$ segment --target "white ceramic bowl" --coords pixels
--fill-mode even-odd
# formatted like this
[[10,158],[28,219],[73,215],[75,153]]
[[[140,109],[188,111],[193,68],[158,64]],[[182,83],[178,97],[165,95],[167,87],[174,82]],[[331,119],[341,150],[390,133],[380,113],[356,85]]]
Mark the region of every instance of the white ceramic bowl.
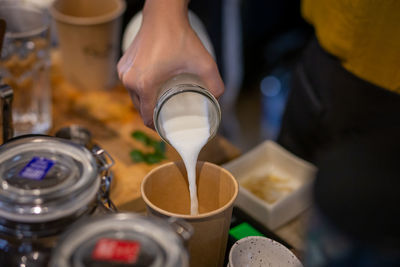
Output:
[[[222,166],[232,173],[239,183],[239,194],[236,200],[235,205],[241,208],[260,223],[272,230],[277,228],[295,217],[311,205],[311,190],[316,171],[316,167],[294,155],[273,141],[267,140],[254,148],[240,157]],[[249,189],[249,186],[245,187],[245,183],[252,185],[254,190]],[[258,194],[264,194],[265,199],[256,196]]]
[[281,244],[269,238],[258,236],[250,236],[239,240],[232,247],[229,254],[229,262],[227,267],[254,267],[258,266],[283,267],[302,267],[303,265],[295,255],[287,248]]

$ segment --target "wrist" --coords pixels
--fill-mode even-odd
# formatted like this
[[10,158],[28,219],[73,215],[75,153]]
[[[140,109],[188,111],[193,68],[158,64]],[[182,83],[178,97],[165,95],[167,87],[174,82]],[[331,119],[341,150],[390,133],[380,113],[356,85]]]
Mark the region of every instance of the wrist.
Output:
[[143,19],[149,18],[153,19],[173,21],[183,21],[187,20],[188,12],[188,6],[189,0],[146,0],[143,10]]

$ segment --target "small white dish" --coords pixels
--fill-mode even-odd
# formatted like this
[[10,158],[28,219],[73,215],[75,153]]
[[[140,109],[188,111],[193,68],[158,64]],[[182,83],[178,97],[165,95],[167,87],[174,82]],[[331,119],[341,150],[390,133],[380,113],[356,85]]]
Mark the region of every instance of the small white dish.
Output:
[[299,259],[287,248],[281,244],[269,238],[258,236],[250,236],[239,240],[232,247],[229,253],[229,261],[227,267],[244,267],[242,266],[251,267],[261,266],[280,267],[303,267],[303,266]]
[[315,166],[308,162],[294,155],[273,141],[267,140],[238,158],[222,166],[233,174],[240,184],[239,193],[235,205],[242,209],[262,224],[271,230],[275,229],[292,219],[311,205],[311,190],[313,181],[317,170]]

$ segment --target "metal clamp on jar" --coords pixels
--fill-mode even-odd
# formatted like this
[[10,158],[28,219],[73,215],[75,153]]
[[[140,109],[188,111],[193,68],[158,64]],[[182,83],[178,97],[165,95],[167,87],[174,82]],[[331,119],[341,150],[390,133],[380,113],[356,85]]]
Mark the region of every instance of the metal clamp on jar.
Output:
[[97,163],[99,167],[99,172],[101,179],[101,185],[98,197],[101,207],[112,212],[117,211],[116,207],[113,203],[109,196],[111,184],[113,178],[113,174],[110,168],[114,163],[112,158],[107,151],[103,149],[98,145],[92,142],[92,138],[91,134],[89,130],[79,125],[69,125],[71,126],[64,127],[58,130],[55,135],[57,137],[69,140],[88,149],[95,156]]
[[[72,223],[81,218],[94,213],[99,209],[104,210],[103,204],[106,204],[108,211],[114,207],[108,197],[109,187],[112,177],[110,168],[113,164],[111,157],[102,149],[94,145],[91,151],[84,146],[63,138],[40,135],[28,135],[10,139],[12,135],[12,126],[3,124],[3,143],[0,147],[0,262],[5,266],[46,266],[52,249],[59,235]],[[12,116],[7,111],[11,111],[12,90],[9,86],[2,85],[0,89],[3,105],[3,123],[12,122],[11,117],[4,119],[5,116]]]

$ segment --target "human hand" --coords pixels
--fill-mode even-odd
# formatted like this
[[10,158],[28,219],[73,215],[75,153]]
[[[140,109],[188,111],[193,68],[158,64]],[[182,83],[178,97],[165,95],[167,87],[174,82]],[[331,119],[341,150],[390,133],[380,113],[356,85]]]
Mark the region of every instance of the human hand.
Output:
[[[157,99],[161,85],[174,76],[183,73],[190,73],[196,75],[203,83],[210,92],[217,98],[221,96],[224,90],[224,86],[215,61],[205,48],[195,32],[191,27],[188,18],[188,14],[187,7],[180,9],[173,9],[170,4],[166,7],[162,5],[164,1],[156,0],[155,2],[147,1],[143,11],[143,16],[142,25],[134,40],[118,63],[118,75],[130,94],[132,101],[139,112],[145,125],[154,129],[153,118],[153,112]],[[165,12],[167,7],[170,12]]]

